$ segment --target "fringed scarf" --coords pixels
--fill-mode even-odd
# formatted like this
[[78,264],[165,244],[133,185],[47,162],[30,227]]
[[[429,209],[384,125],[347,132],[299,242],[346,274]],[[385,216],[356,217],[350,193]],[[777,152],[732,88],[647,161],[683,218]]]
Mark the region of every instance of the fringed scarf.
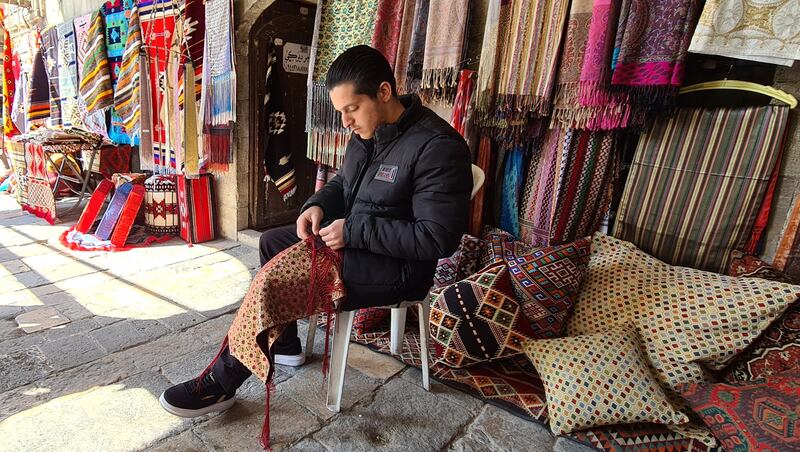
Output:
[[459,72],[465,47],[465,38],[469,13],[469,0],[431,0],[425,43],[421,82],[422,98],[432,101],[452,102],[455,95]]
[[[328,319],[325,344],[325,357],[323,363],[323,380],[327,374],[329,335],[332,317],[337,305],[345,296],[345,287],[340,275],[341,253],[326,247],[317,239],[312,237],[288,248],[277,255],[261,268],[254,278],[222,344],[221,351],[228,345],[230,354],[243,364],[266,385],[265,416],[261,439],[262,446],[268,450],[270,435],[270,396],[273,390],[274,363],[269,351],[284,329],[287,323],[321,313],[326,313]],[[210,365],[198,378],[202,378],[211,369]]]
[[425,47],[428,24],[430,5],[430,0],[417,0],[414,17],[414,21],[407,66],[405,92],[410,93],[418,93],[422,80]]
[[29,122],[38,121],[42,121],[50,116],[50,104],[49,83],[42,50],[40,47],[36,52],[34,58],[28,98],[28,107],[27,118]]
[[91,14],[90,24],[86,38],[87,47],[84,53],[83,64],[79,67],[80,75],[80,83],[79,87],[81,95],[86,103],[87,112],[92,113],[110,107],[113,103],[113,95],[105,42],[105,28],[102,15],[98,12]]
[[556,91],[554,97],[553,118],[566,128],[573,127],[579,122],[578,118],[580,111],[578,89],[583,62],[589,35],[589,26],[592,19],[592,9],[594,0],[573,0],[570,9],[565,42],[557,77]]
[[264,133],[265,162],[267,178],[275,184],[285,203],[296,191],[295,169],[292,160],[292,149],[290,145],[287,127],[287,116],[283,104],[284,89],[282,87],[286,75],[281,64],[275,64],[278,58],[274,53],[278,50],[273,47],[270,53],[266,75],[266,89],[262,109],[262,117],[265,122],[263,127]]
[[[507,41],[503,35],[509,31],[506,23],[509,18],[510,2],[503,2],[499,0],[490,0],[487,9],[487,14],[481,50],[480,63],[477,76],[476,97],[476,111],[478,115],[478,121],[481,126],[490,127],[494,125],[490,120],[493,101],[497,91],[497,80],[496,71],[499,64],[497,59],[503,56],[504,45]],[[501,21],[501,17],[506,20]]]
[[[130,11],[133,5],[133,0],[109,0],[101,8],[105,23],[105,38],[112,88],[116,93],[118,81],[127,40]],[[110,111],[111,126],[109,130],[109,137],[115,142],[121,144],[130,144],[131,140],[122,118],[113,106]]]
[[[185,98],[184,113],[184,164],[183,173],[188,177],[199,177],[199,141],[200,137],[199,132],[197,110],[197,100],[195,96],[190,95]],[[195,76],[195,71],[191,61],[187,61],[185,65],[184,74],[184,87],[183,92],[190,94],[196,85]]]
[[402,23],[404,10],[404,0],[379,0],[377,10],[371,46],[381,52],[390,64],[392,68],[396,67],[396,63]]
[[415,12],[417,3],[417,0],[405,0],[404,5],[402,22],[400,28],[400,32],[396,58],[394,67],[394,72],[398,94],[401,95],[406,94],[406,84],[408,65],[408,58],[411,45],[412,34],[414,29]]
[[141,38],[138,7],[133,4],[128,21],[128,28],[129,32],[126,37],[125,47],[119,69],[117,88],[114,95],[114,108],[121,118],[128,133],[134,137],[140,134],[140,82],[140,60]]
[[677,90],[683,79],[687,51],[700,10],[700,2],[696,0],[665,0],[656,2],[652,0],[627,0],[623,2],[617,29],[613,67],[612,84],[629,93],[633,104],[655,109],[673,106]]
[[506,153],[502,190],[502,202],[500,212],[500,228],[509,232],[519,238],[520,227],[518,211],[518,200],[522,187],[524,170],[523,165],[525,150],[523,146],[516,146]]
[[236,79],[233,49],[233,11],[232,0],[206,0],[205,19],[206,31],[203,70],[203,89],[201,105],[201,115],[203,127],[203,152],[208,158],[208,168],[219,171],[226,171],[233,158],[232,153],[233,124],[236,119]]
[[370,44],[372,38],[378,4],[378,0],[333,0],[324,2],[318,8],[319,23],[313,63],[313,71],[310,67],[307,118],[308,145],[306,154],[313,161],[337,168],[341,164],[349,137],[349,132],[342,127],[340,114],[334,109],[324,82],[328,69],[335,58],[345,50],[353,46]]
[[4,17],[2,8],[0,8],[0,21],[2,21],[4,46],[3,44],[3,83],[2,87],[3,101],[2,111],[3,117],[3,130],[4,136],[10,138],[20,133],[17,127],[12,120],[12,113],[13,115],[12,105],[17,95],[16,88],[15,79],[12,68],[13,60],[13,50],[10,35],[4,24]]
[[452,115],[450,123],[464,138],[468,144],[470,149],[474,151],[475,146],[474,113],[474,104],[472,101],[475,88],[476,71],[465,69],[461,71],[454,101]]
[[54,126],[60,126],[62,122],[61,104],[59,86],[58,62],[59,58],[58,53],[58,31],[56,27],[50,27],[43,32],[42,37],[42,46],[45,68],[48,77],[50,106],[50,114],[49,125]]

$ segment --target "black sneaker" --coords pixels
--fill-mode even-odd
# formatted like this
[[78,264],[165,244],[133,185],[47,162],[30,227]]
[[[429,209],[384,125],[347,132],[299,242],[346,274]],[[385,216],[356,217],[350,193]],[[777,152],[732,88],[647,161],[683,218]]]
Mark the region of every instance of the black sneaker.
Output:
[[214,377],[213,372],[209,372],[202,380],[194,379],[172,386],[162,393],[159,400],[163,408],[168,412],[180,417],[190,418],[228,409],[235,403],[234,394],[227,393]]
[[294,367],[302,366],[305,362],[305,356],[302,352],[301,340],[296,337],[287,345],[279,344],[277,343],[273,344],[271,351],[272,351],[274,360],[276,364]]

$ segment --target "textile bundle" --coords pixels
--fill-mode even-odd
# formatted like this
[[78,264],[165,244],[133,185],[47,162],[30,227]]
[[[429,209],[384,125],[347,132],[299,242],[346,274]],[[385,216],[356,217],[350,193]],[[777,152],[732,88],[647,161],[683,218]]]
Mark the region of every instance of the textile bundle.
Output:
[[614,236],[633,242],[654,256],[669,263],[723,273],[728,265],[732,250],[745,246],[780,152],[788,117],[788,108],[783,106],[763,106],[734,109],[679,109],[670,120],[656,122],[641,136],[619,208],[614,231]]
[[91,14],[90,25],[86,37],[87,46],[84,52],[83,64],[79,66],[80,76],[80,93],[86,104],[87,113],[92,113],[110,107],[113,102],[113,94],[106,50],[105,39],[105,29],[103,18],[98,11]]
[[27,115],[28,121],[40,121],[50,117],[50,106],[49,83],[42,50],[40,47],[36,52],[34,58],[29,91],[28,94],[28,108]]
[[[105,30],[105,38],[112,89],[116,92],[119,77],[128,33],[128,18],[134,0],[110,0],[100,8],[104,16]],[[113,106],[110,112],[111,124],[109,135],[112,141],[121,144],[130,144],[131,140],[124,125],[124,121]]]
[[[119,69],[117,88],[114,94],[114,108],[121,118],[128,133],[132,136],[137,136],[140,132],[140,101],[140,61],[141,39],[138,7],[133,4],[128,21],[128,28],[129,32],[126,38],[125,47]],[[142,164],[152,160],[141,160]]]
[[306,131],[308,136],[307,156],[313,161],[337,168],[341,164],[349,137],[349,132],[342,127],[340,114],[333,107],[324,83],[327,72],[334,59],[345,50],[356,45],[368,45],[372,39],[378,4],[378,0],[330,0],[318,7],[318,21],[315,44],[311,46],[316,48],[313,66],[309,68],[309,83]]
[[73,125],[72,121],[76,113],[78,98],[78,78],[74,27],[72,22],[68,21],[57,25],[59,50],[58,55],[58,72],[59,78],[58,82],[61,108],[62,124],[64,128],[68,128]]
[[58,53],[58,31],[56,27],[50,27],[42,33],[42,46],[45,69],[48,77],[48,81],[50,104],[50,119],[49,124],[53,126],[61,125],[62,121],[61,105],[59,89],[59,85],[58,62],[59,58]]
[[406,94],[406,79],[408,67],[408,56],[410,51],[411,45],[412,34],[414,30],[416,5],[418,4],[417,0],[405,0],[400,32],[398,39],[397,54],[393,68],[398,94],[401,95]]
[[295,169],[292,160],[292,149],[290,145],[287,127],[287,117],[283,103],[284,90],[282,86],[286,75],[281,64],[276,64],[277,58],[276,53],[277,49],[273,47],[269,57],[266,79],[266,93],[264,99],[262,116],[266,123],[263,128],[264,132],[263,145],[265,149],[266,177],[275,184],[284,202],[288,200],[296,191]]
[[202,147],[204,155],[208,156],[209,168],[225,171],[232,160],[232,125],[235,120],[236,82],[233,51],[233,9],[232,0],[206,0],[205,19],[206,30],[205,49],[205,59],[202,78],[203,86],[201,106],[204,141]]
[[469,13],[469,0],[431,0],[428,20],[422,69],[421,92],[423,98],[432,101],[452,102],[458,81],[459,72],[465,47],[465,37]]
[[769,2],[743,2],[735,0],[707,0],[692,38],[689,51],[697,53],[712,54],[741,59],[791,66],[795,60],[800,60],[800,36],[797,32],[796,21],[800,12],[800,4],[795,0],[781,0]]

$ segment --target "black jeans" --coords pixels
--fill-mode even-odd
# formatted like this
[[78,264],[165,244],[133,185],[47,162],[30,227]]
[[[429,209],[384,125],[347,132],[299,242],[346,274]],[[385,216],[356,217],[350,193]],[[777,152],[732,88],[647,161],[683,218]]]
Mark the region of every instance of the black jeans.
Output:
[[[222,352],[217,360],[213,363],[212,372],[217,380],[228,393],[233,392],[244,383],[251,374],[250,370],[229,353],[228,346]],[[260,238],[260,261],[262,266],[282,251],[300,241],[296,234],[296,225],[290,225],[269,230],[263,233]],[[273,345],[273,349],[280,349],[292,344],[297,338],[297,322],[290,322],[283,333]]]

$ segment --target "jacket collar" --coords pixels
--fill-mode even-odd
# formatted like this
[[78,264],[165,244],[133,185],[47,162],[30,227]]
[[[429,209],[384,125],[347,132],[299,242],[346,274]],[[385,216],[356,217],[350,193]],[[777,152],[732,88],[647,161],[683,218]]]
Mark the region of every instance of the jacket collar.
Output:
[[[381,125],[376,130],[374,134],[374,141],[376,145],[381,145],[392,141],[405,132],[421,118],[423,113],[423,109],[419,97],[415,94],[401,96],[398,98],[405,109],[404,111],[395,123]],[[363,143],[363,140],[355,134],[353,136]]]

